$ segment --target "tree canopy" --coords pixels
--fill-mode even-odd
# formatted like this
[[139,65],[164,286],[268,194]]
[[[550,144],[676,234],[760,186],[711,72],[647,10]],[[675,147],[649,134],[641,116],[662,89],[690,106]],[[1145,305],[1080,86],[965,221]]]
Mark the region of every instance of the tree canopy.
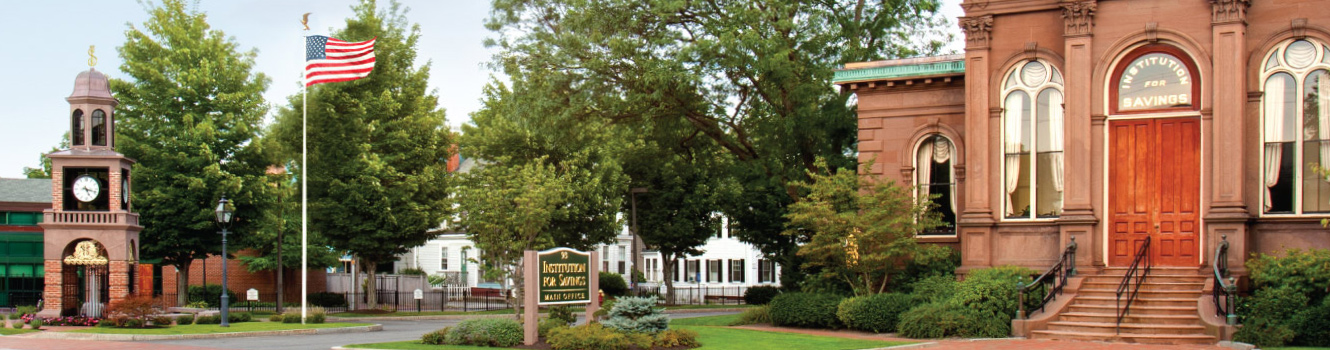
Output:
[[[335,247],[351,254],[361,260],[371,279],[378,264],[390,262],[436,235],[432,230],[438,228],[451,210],[446,163],[452,143],[443,110],[438,107],[438,97],[427,88],[429,65],[415,67],[416,49],[420,35],[418,25],[410,25],[400,4],[393,2],[384,7],[372,0],[367,0],[352,6],[354,16],[346,20],[345,27],[332,33],[332,37],[347,41],[361,41],[377,38],[374,48],[376,62],[372,73],[362,79],[346,82],[316,85],[308,89],[308,175],[309,225]],[[289,97],[290,108],[280,110],[275,130],[290,154],[298,156],[301,143],[301,95]],[[371,308],[377,303],[372,282],[367,292]]]
[[[148,8],[149,19],[140,26],[130,25],[126,33],[126,43],[118,49],[123,62],[120,68],[130,80],[111,80],[111,89],[118,100],[117,150],[138,161],[131,170],[134,185],[133,200],[143,226],[141,251],[145,259],[159,258],[185,272],[193,260],[221,253],[218,228],[213,211],[221,197],[226,196],[236,206],[234,232],[242,237],[248,233],[272,197],[264,175],[267,166],[261,145],[252,141],[259,135],[261,122],[268,108],[262,96],[269,83],[267,76],[252,71],[256,51],[240,51],[239,45],[221,31],[209,27],[204,14],[191,9],[181,0],[164,0],[161,4]],[[177,288],[182,302],[188,275],[181,274]]]

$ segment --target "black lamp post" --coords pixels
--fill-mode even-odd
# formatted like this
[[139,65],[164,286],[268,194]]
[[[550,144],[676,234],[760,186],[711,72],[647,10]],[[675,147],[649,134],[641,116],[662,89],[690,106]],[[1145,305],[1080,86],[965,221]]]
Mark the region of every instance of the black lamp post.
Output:
[[228,200],[223,197],[219,200],[218,205],[215,211],[217,221],[222,229],[222,255],[223,259],[222,272],[222,292],[220,297],[221,303],[221,314],[220,327],[229,327],[229,300],[227,284],[227,239],[228,229],[233,218],[233,211],[228,205]]

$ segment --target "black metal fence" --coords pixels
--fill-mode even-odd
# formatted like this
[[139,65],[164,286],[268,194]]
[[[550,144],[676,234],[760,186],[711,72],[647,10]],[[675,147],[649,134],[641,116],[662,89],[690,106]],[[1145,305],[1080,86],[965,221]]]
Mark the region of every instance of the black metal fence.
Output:
[[749,286],[675,286],[674,303],[669,303],[664,287],[647,285],[640,285],[630,290],[630,295],[637,296],[656,296],[663,304],[680,305],[740,305],[745,303],[743,297]]

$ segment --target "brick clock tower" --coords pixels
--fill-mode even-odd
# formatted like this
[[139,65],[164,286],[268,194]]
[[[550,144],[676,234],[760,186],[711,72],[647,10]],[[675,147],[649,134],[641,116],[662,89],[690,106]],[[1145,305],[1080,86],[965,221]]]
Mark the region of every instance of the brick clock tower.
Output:
[[108,305],[132,295],[138,256],[139,235],[143,227],[139,225],[137,214],[133,213],[129,193],[131,186],[130,170],[134,161],[115,151],[115,108],[118,103],[110,93],[107,77],[93,68],[77,76],[73,93],[66,99],[69,104],[70,148],[47,154],[52,163],[52,207],[44,211],[44,220],[40,225],[44,230],[45,284],[43,306],[38,315],[47,317],[77,315],[100,317]]

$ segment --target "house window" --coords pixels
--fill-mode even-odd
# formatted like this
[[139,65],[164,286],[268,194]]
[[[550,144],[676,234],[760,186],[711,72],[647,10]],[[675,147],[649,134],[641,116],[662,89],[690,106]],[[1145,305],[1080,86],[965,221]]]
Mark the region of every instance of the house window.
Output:
[[697,260],[686,260],[686,269],[685,278],[686,282],[697,282],[700,277],[700,262]]
[[1028,62],[1012,70],[1007,76],[1002,86],[1003,100],[1003,183],[1005,198],[1005,218],[1012,219],[1054,218],[1059,216],[1062,208],[1063,184],[1063,79],[1055,67],[1042,59]]
[[[627,258],[627,247],[621,244],[618,248],[618,274],[625,274]],[[626,276],[631,280],[631,276]]]
[[718,260],[708,260],[707,263],[707,282],[724,282],[723,278],[722,269],[723,269],[722,260],[716,259]]
[[956,152],[952,142],[944,136],[935,134],[925,137],[917,148],[915,170],[916,198],[927,199],[935,205],[932,209],[940,214],[943,225],[920,233],[924,235],[954,235],[956,218],[955,186],[953,164]]
[[775,265],[773,261],[766,259],[759,259],[758,270],[758,283],[771,283],[775,281]]
[[80,146],[84,144],[84,130],[83,121],[84,111],[76,109],[72,114],[71,119],[71,145]]
[[729,260],[730,270],[730,282],[736,282],[740,283],[744,282],[744,266],[745,260],[741,259],[736,259],[732,260]]
[[1316,171],[1330,165],[1330,90],[1330,49],[1321,43],[1308,40],[1292,40],[1278,46],[1267,55],[1262,66],[1262,105],[1263,131],[1262,166],[1263,212],[1272,214],[1330,213],[1330,178]]
[[444,271],[448,270],[449,265],[448,264],[448,247],[444,245],[441,249],[441,256],[440,260],[441,264],[440,270]]
[[92,116],[92,144],[98,146],[107,146],[107,141],[106,132],[107,128],[106,123],[106,116],[104,111],[98,109],[93,111]]

